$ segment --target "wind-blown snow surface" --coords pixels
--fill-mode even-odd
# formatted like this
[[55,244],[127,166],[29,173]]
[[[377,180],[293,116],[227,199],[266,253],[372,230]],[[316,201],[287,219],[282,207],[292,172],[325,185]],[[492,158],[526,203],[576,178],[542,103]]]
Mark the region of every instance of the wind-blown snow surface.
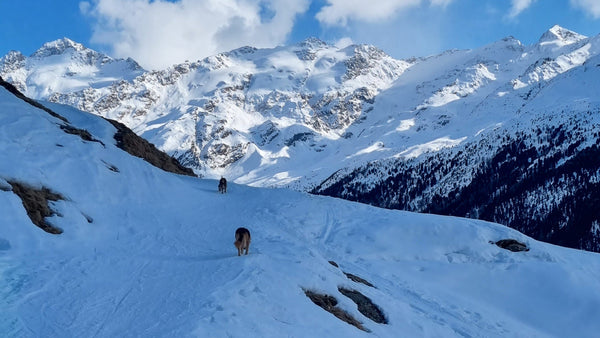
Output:
[[[85,128],[106,145],[86,141],[60,130],[57,119],[27,104],[0,87],[0,286],[0,333],[9,337],[127,336],[272,337],[377,336],[384,337],[451,336],[596,337],[600,323],[600,255],[558,247],[536,241],[501,225],[478,221],[386,210],[341,200],[278,189],[261,189],[231,184],[227,195],[216,193],[217,182],[169,174],[123,152],[114,145],[114,128],[103,119],[65,107],[51,106],[79,128]],[[18,197],[10,191],[7,181],[16,180],[37,187],[45,186],[67,198],[51,204],[60,215],[48,220],[65,231],[60,235],[50,235],[32,225]],[[345,323],[313,304],[304,294],[303,288],[331,294],[372,333],[367,333]],[[390,324],[376,324],[358,313],[356,305],[336,291],[339,286],[356,289],[372,299],[384,312]],[[232,234],[239,225],[251,229],[253,238],[249,256],[236,257]],[[527,243],[531,251],[513,254],[487,242],[511,237]],[[376,285],[376,289],[348,280],[342,271],[357,275]],[[339,263],[340,269],[328,264],[329,259]]]

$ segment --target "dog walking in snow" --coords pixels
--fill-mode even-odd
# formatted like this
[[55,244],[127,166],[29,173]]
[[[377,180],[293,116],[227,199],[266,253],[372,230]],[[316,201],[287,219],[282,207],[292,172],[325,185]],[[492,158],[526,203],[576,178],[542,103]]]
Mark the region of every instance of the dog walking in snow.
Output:
[[221,193],[226,193],[227,189],[227,180],[223,177],[220,178],[218,186],[218,191]]
[[236,230],[235,235],[235,240],[234,244],[236,247],[238,251],[238,256],[242,255],[242,254],[245,249],[245,255],[249,254],[248,253],[249,246],[251,242],[251,238],[249,230],[245,228],[241,227]]

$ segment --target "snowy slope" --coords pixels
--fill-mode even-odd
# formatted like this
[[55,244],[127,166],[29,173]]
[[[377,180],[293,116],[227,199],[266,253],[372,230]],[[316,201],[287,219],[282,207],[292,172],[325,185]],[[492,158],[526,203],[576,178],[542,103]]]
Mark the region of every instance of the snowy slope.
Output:
[[[227,195],[216,194],[216,181],[168,174],[116,148],[113,125],[98,117],[56,105],[51,107],[76,127],[88,130],[99,142],[88,142],[59,128],[60,120],[20,100],[0,87],[0,309],[0,332],[9,337],[78,337],[85,336],[312,337],[335,336],[423,337],[456,336],[497,337],[513,336],[534,337],[596,337],[600,322],[600,255],[540,243],[511,229],[487,222],[380,209],[350,202],[281,189],[263,189],[231,184]],[[11,190],[9,182],[17,181],[38,188],[43,186],[66,198],[50,204],[58,214],[47,220],[64,231],[59,235],[49,234],[32,225],[19,198]],[[316,306],[305,296],[303,288],[333,295],[344,309],[359,320],[371,333],[363,332]],[[360,314],[352,301],[339,293],[339,286],[361,291],[380,307],[390,323],[377,324]],[[236,257],[232,234],[239,225],[250,228],[253,238],[249,256]],[[488,243],[510,237],[526,243],[531,251],[514,253]],[[359,276],[374,284],[375,289],[348,279],[342,271]],[[328,261],[335,261],[340,268],[333,267]]]

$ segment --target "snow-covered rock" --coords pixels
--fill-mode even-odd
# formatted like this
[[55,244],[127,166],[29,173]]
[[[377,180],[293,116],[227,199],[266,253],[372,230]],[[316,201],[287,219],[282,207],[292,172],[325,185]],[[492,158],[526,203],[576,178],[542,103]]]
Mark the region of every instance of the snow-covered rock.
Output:
[[20,52],[12,51],[0,59],[0,76],[17,87],[22,92],[30,97],[48,99],[56,93],[72,93],[88,88],[104,87],[120,80],[131,80],[145,71],[132,59],[114,59],[104,54],[92,50],[67,38],[54,41],[46,43],[29,57],[23,56]]

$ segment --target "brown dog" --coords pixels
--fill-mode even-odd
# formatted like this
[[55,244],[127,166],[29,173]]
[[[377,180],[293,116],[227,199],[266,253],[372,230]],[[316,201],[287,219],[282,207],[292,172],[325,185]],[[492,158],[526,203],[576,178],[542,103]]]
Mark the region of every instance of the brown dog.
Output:
[[235,235],[235,240],[234,244],[238,250],[238,256],[240,256],[245,249],[245,255],[249,254],[248,253],[249,246],[251,242],[251,236],[249,230],[245,228],[241,227],[236,230]]

